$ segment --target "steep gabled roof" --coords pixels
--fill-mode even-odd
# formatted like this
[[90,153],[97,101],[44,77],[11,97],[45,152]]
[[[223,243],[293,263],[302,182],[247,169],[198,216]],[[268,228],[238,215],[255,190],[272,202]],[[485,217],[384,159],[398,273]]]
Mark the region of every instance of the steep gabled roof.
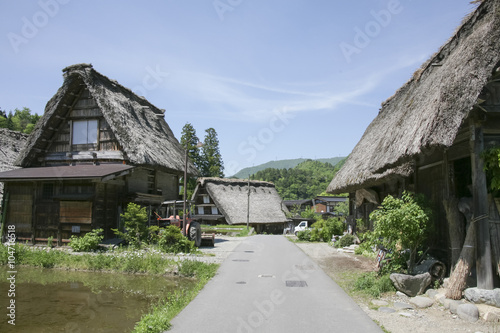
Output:
[[[195,195],[200,186],[204,187],[220,211],[224,216],[228,224],[244,224],[247,222],[248,202],[248,180],[217,178],[198,178],[198,186],[195,191]],[[261,181],[250,180],[250,208],[249,223],[282,223],[288,221],[284,213],[288,211],[281,198],[277,192],[273,183]]]
[[[76,98],[83,88],[88,89],[113,132],[129,163],[136,165],[145,165],[160,166],[174,172],[184,172],[185,151],[176,138],[164,118],[164,111],[159,109],[144,98],[137,95],[127,88],[99,73],[90,64],[77,64],[63,69],[64,75],[63,85],[47,104],[44,115],[38,122],[27,143],[26,148],[20,155],[15,163],[24,167],[29,167],[46,147],[46,143],[43,139],[43,133],[51,128],[56,128],[71,108]],[[191,174],[199,174],[190,162],[187,170]]]
[[408,176],[412,171],[412,159],[416,156],[430,151],[434,148],[451,146],[461,125],[478,102],[478,98],[486,84],[497,74],[500,63],[500,0],[484,0],[476,10],[467,17],[451,39],[416,72],[411,79],[383,104],[378,116],[371,123],[341,169],[336,175],[328,187],[327,192],[336,193],[351,192],[360,188],[374,186],[396,176]]

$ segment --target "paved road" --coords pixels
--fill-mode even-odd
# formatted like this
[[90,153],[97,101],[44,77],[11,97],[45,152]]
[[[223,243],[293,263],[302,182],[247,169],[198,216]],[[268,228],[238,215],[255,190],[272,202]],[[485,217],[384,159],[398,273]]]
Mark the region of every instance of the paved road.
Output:
[[172,322],[173,327],[170,332],[184,332],[188,333],[201,332],[214,332],[221,333],[230,332],[245,333],[262,332],[285,333],[312,332],[333,332],[366,333],[382,331],[344,291],[336,284],[305,254],[295,245],[282,236],[257,235],[249,237],[238,245],[222,264],[217,274],[200,293]]

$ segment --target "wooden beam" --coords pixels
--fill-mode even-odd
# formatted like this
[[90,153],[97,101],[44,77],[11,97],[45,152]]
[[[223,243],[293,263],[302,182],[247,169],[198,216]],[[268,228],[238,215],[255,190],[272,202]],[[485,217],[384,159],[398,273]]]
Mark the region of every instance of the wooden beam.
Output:
[[480,155],[484,149],[484,142],[482,122],[475,119],[470,119],[470,131],[471,135],[470,146],[471,155],[472,175],[474,218],[476,226],[476,258],[477,288],[490,290],[494,288],[493,275],[491,256],[491,244],[489,228],[489,213],[487,187],[486,176],[484,170],[484,163]]

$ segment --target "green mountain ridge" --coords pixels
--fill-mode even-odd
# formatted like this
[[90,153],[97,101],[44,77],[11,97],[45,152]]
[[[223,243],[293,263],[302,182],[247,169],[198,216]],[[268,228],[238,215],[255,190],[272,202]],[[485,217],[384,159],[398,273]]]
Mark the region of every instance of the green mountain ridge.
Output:
[[308,158],[288,159],[282,160],[272,161],[259,165],[245,168],[241,170],[230,178],[236,178],[245,179],[253,175],[258,172],[268,168],[281,169],[288,169],[293,168],[302,163],[309,160],[318,161],[324,163],[329,163],[334,166],[346,157],[335,157],[333,158],[307,159]]

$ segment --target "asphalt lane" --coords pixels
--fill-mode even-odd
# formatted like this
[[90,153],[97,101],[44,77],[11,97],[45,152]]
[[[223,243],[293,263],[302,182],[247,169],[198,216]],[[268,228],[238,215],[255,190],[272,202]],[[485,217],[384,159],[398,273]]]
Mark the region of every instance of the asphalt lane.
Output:
[[172,328],[169,332],[181,333],[212,332],[222,333],[227,332],[247,333],[260,332],[287,333],[310,332],[330,332],[369,333],[382,331],[350,297],[320,268],[303,252],[283,236],[258,235],[249,237],[238,245],[222,264],[217,274],[182,312],[172,320]]

